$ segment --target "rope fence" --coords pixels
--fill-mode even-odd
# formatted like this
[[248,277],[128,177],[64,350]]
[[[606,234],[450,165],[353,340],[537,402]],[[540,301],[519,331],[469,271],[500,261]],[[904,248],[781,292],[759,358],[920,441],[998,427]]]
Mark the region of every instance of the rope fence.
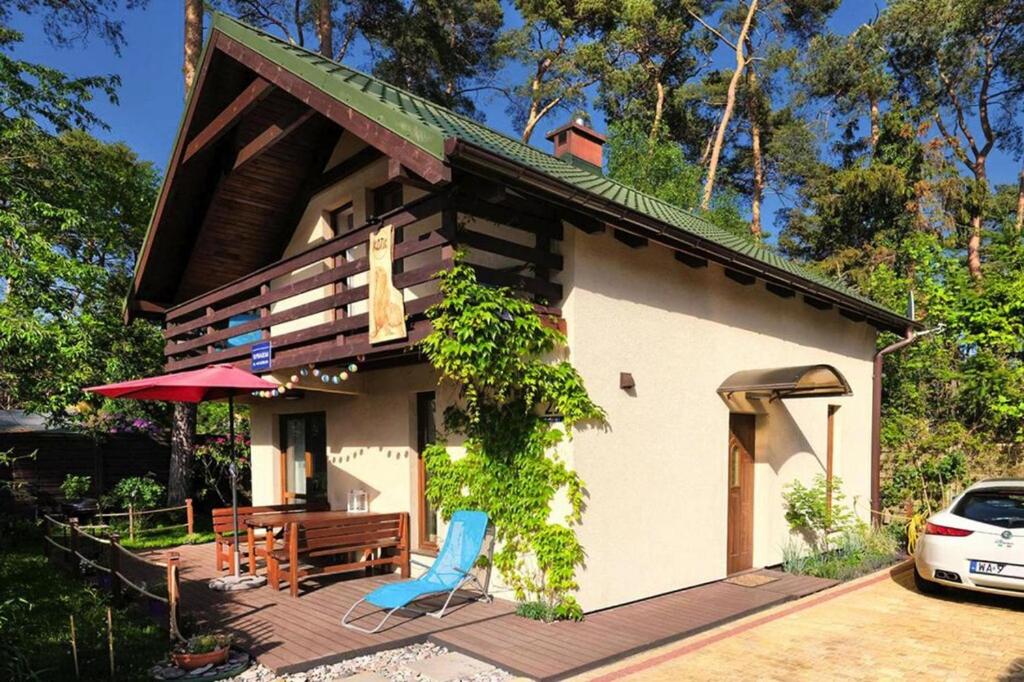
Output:
[[74,517],[66,522],[44,514],[44,553],[50,560],[63,564],[79,575],[94,571],[109,578],[108,582],[113,602],[118,603],[123,600],[125,588],[151,600],[166,605],[168,614],[167,627],[172,641],[182,641],[177,621],[180,604],[179,578],[180,560],[177,552],[168,552],[166,562],[149,561],[124,548],[120,542],[120,535],[114,531],[108,538],[96,536],[83,528],[102,529],[106,526],[80,526]]
[[[112,524],[103,523],[107,520],[125,519],[127,523],[128,536],[133,542],[136,536],[156,532],[164,532],[170,530],[187,529],[187,533],[191,535],[194,531],[194,511],[191,498],[185,500],[185,504],[177,506],[143,510],[135,510],[133,505],[129,505],[127,511],[121,512],[99,513],[94,516],[100,523],[91,527],[100,528],[112,528]],[[184,511],[185,515],[185,522],[169,524],[163,523],[152,523],[162,515],[169,516]],[[145,527],[148,524],[154,524],[149,527]]]

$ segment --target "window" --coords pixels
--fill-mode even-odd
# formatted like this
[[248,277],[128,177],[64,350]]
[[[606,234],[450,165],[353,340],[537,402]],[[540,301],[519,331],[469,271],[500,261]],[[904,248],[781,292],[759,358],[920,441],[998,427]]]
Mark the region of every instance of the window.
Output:
[[1024,528],[1024,489],[997,489],[991,488],[972,491],[965,494],[952,512],[956,515],[977,522],[989,524],[1008,529]]
[[418,536],[420,549],[436,551],[438,546],[437,511],[426,498],[426,487],[429,476],[426,468],[423,454],[426,446],[436,441],[436,425],[435,420],[436,400],[434,392],[417,393],[416,400],[417,422],[417,440],[419,487],[418,496],[420,522]]
[[352,202],[348,202],[330,213],[330,225],[333,231],[334,237],[351,231],[354,227],[354,210]]
[[396,182],[392,182],[384,185],[373,190],[373,214],[376,218],[403,205],[403,188],[401,184]]

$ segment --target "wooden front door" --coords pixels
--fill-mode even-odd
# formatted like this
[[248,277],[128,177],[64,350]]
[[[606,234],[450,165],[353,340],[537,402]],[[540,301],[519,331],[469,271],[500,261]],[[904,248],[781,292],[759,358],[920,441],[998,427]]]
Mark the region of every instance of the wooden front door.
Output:
[[752,568],[753,562],[753,508],[755,415],[730,414],[729,426],[728,463],[728,521],[727,544],[727,574],[731,574]]
[[325,412],[282,415],[280,425],[281,444],[280,449],[280,478],[281,502],[286,504],[313,500],[325,500],[327,496],[327,469]]

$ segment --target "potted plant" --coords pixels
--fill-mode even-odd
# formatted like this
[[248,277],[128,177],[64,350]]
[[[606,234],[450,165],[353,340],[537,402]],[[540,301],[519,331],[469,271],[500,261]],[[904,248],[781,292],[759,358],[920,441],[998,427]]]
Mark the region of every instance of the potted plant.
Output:
[[174,665],[184,670],[189,671],[208,665],[220,665],[226,662],[230,651],[231,639],[229,635],[215,634],[201,634],[192,636],[185,642],[177,646],[171,654],[171,659]]

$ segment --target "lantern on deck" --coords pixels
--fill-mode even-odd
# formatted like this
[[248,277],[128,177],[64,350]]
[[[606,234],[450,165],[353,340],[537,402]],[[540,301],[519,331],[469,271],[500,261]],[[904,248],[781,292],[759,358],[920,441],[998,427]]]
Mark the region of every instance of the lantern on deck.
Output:
[[348,500],[347,511],[358,513],[368,512],[368,496],[365,490],[361,489],[350,489],[348,496]]

